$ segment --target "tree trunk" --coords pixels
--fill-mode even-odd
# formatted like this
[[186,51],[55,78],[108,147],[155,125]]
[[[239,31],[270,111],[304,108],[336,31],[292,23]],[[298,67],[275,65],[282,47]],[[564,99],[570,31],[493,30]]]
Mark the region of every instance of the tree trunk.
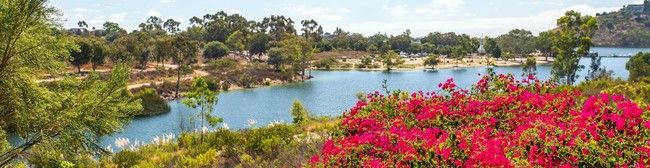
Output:
[[81,74],[80,66],[77,66],[78,72],[78,74]]
[[177,72],[177,78],[176,91],[175,98],[176,100],[179,96],[180,80],[181,65],[179,64],[178,63]]

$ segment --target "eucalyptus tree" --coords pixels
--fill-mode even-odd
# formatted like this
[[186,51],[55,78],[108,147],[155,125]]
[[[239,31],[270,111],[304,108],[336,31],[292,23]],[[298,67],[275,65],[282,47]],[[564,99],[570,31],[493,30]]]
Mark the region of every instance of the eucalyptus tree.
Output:
[[499,36],[496,40],[497,44],[501,50],[515,54],[519,57],[521,62],[523,62],[522,57],[527,54],[535,50],[535,44],[534,37],[530,31],[522,29],[513,29],[506,34]]
[[316,43],[321,41],[322,40],[323,28],[315,20],[311,19],[312,20],[302,20],[301,23],[303,27],[301,29],[303,32],[302,36],[307,39],[309,39],[313,42]]
[[[101,81],[99,75],[92,73],[86,79],[68,78],[48,84],[38,84],[34,81],[46,74],[56,75],[65,71],[66,62],[69,58],[69,51],[77,47],[73,41],[57,30],[61,29],[56,9],[47,5],[47,0],[26,1],[22,0],[6,0],[0,7],[0,21],[4,26],[0,26],[0,81],[0,144],[0,167],[9,167],[20,166],[15,164],[28,163],[35,166],[45,167],[57,165],[64,161],[73,161],[78,158],[93,155],[100,157],[108,153],[97,144],[102,137],[116,133],[136,114],[141,110],[138,100],[134,100],[128,96],[126,85],[129,78],[129,69],[118,64],[111,72],[107,81]],[[22,140],[14,144],[8,144],[4,129],[9,129]]]
[[177,78],[175,98],[179,98],[180,82],[180,75],[182,66],[187,66],[186,64],[190,63],[193,59],[197,57],[198,53],[198,43],[185,36],[175,36],[172,41],[173,48],[174,48],[172,56],[173,61],[178,65],[177,72]]
[[163,20],[160,18],[156,16],[151,16],[147,19],[146,24],[146,28],[148,31],[157,30],[162,30],[163,28]]
[[96,37],[92,37],[88,40],[92,43],[93,49],[92,55],[90,59],[91,66],[93,71],[95,71],[98,65],[99,66],[104,65],[106,57],[109,55],[109,49],[107,48],[106,41],[100,38]]
[[180,30],[179,26],[180,26],[181,23],[170,18],[171,19],[167,19],[163,24],[163,26],[167,31],[167,32],[173,35],[177,34]]
[[557,20],[557,30],[552,30],[553,44],[553,48],[558,53],[552,65],[551,72],[552,76],[560,82],[565,84],[572,85],[579,76],[576,72],[585,67],[579,64],[580,57],[588,52],[590,48],[593,44],[591,40],[595,34],[595,33],[598,28],[596,18],[587,15],[583,16],[579,12],[573,11],[567,11],[564,16]]

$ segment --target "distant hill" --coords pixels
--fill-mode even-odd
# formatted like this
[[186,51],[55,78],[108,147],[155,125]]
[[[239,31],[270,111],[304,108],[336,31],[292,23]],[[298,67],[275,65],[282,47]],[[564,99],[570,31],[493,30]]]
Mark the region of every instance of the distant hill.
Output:
[[650,2],[646,0],[644,4],[635,5],[633,4],[623,7],[619,11],[607,13],[607,12],[596,14],[599,25],[598,31],[592,40],[596,46],[607,46],[630,47],[650,47]]

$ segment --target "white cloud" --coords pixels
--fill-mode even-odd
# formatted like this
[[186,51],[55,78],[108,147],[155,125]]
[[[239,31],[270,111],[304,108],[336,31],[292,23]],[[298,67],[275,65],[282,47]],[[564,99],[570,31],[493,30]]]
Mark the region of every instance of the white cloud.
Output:
[[109,16],[107,20],[110,22],[120,23],[121,22],[125,21],[125,20],[127,13],[125,12],[121,13],[117,13],[110,16]]
[[398,5],[394,7],[389,7],[385,5],[384,4],[383,9],[388,10],[390,14],[397,16],[401,16],[406,15],[411,13],[410,11],[405,8],[407,7],[406,5],[402,6],[403,5]]
[[419,8],[413,11],[415,13],[428,13],[432,11],[431,9],[427,8]]
[[320,15],[318,18],[323,20],[332,21],[337,21],[346,20],[348,19],[344,17],[339,15],[325,14],[324,15]]
[[75,17],[79,19],[85,19],[88,17],[82,14],[76,14]]
[[161,14],[158,12],[154,10],[150,10],[147,14],[147,16],[158,16],[158,18]]
[[452,7],[460,7],[464,5],[465,3],[465,1],[463,0],[434,0],[432,1],[436,4],[444,5],[451,8]]
[[93,24],[101,24],[105,22],[106,22],[106,17],[104,16],[98,16],[94,18],[89,21],[88,23]]
[[73,9],[78,12],[99,12],[98,10],[86,8],[81,7]]
[[404,25],[408,25],[416,36],[425,35],[429,32],[434,31],[464,33],[477,37],[482,34],[492,36],[497,36],[515,28],[525,29],[530,31],[534,34],[552,29],[556,27],[556,20],[562,16],[569,10],[575,10],[579,12],[583,15],[594,15],[599,12],[616,10],[620,7],[604,8],[600,8],[592,7],[588,5],[581,4],[568,7],[540,12],[531,16],[511,17],[479,18],[481,15],[471,14],[475,16],[467,19],[441,20],[415,20],[405,20],[388,23],[381,21],[353,22],[348,22],[340,23],[339,27],[345,27],[347,31],[370,33],[380,31],[390,34],[399,34],[404,31]]
[[350,12],[350,9],[346,8],[340,8],[339,11],[344,12]]
[[175,0],[162,0],[159,2],[164,3],[173,3],[177,1]]

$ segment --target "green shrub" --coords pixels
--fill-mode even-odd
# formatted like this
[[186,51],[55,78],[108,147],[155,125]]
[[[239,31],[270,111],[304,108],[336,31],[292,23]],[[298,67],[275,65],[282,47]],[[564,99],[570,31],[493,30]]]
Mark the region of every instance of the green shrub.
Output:
[[221,89],[221,85],[217,82],[215,81],[217,80],[209,79],[207,81],[206,79],[207,86],[208,84],[208,89],[212,91],[219,91]]
[[137,164],[141,160],[145,158],[138,152],[135,152],[127,150],[123,150],[119,152],[115,154],[115,155],[113,158],[114,162],[116,163],[118,167],[123,168],[128,168],[132,167]]
[[230,87],[230,83],[228,82],[223,82],[222,87],[222,88],[224,91],[228,91]]
[[170,111],[170,108],[166,101],[160,97],[156,89],[146,88],[142,90],[135,95],[136,100],[137,99],[141,99],[142,107],[143,105],[143,110],[139,116],[146,116],[157,115],[167,113]]

